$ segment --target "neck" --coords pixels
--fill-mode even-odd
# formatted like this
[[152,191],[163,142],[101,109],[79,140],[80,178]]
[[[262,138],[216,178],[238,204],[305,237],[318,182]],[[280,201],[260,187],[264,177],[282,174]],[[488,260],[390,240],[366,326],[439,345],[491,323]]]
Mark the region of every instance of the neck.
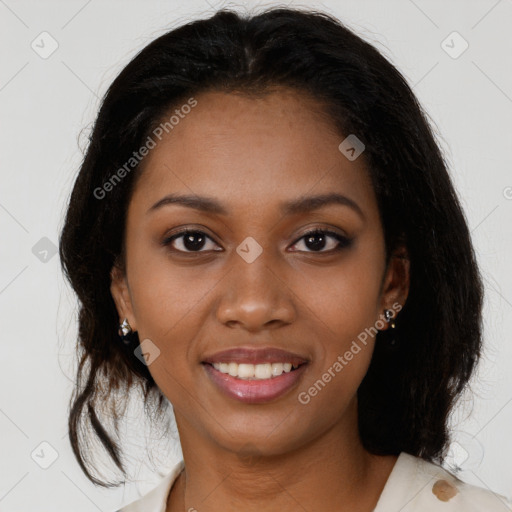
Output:
[[[397,457],[393,456],[376,456],[367,452],[361,443],[353,414],[357,415],[357,407],[346,416],[342,424],[338,424],[318,438],[294,450],[279,454],[260,455],[256,449],[232,453],[193,431],[191,425],[187,425],[176,415],[185,464],[185,469],[174,486],[168,500],[167,512],[181,512],[187,510],[217,512],[241,509],[248,512],[307,510],[333,510],[357,512],[369,512],[374,509]],[[347,428],[349,424],[356,427]]]

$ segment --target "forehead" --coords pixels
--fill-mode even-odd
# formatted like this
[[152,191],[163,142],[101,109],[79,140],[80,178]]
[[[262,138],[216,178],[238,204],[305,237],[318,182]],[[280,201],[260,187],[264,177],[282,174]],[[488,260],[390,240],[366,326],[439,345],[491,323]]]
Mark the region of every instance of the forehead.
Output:
[[[243,207],[249,203],[263,206],[304,195],[336,191],[350,194],[356,202],[374,201],[372,188],[363,157],[351,161],[337,148],[346,136],[340,133],[326,115],[322,105],[309,96],[291,89],[281,88],[263,96],[251,96],[235,93],[209,92],[194,96],[197,103],[192,109],[184,109],[177,122],[156,144],[143,161],[132,201],[149,207],[163,195],[177,192],[217,197],[223,203]],[[177,105],[162,118],[166,121],[171,115],[181,108]]]

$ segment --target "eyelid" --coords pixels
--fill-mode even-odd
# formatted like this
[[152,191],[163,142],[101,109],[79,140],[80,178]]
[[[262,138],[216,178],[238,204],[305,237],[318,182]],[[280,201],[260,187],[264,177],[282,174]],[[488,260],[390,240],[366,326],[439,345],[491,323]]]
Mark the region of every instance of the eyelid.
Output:
[[310,226],[304,230],[301,234],[297,236],[294,243],[299,240],[305,236],[319,232],[325,233],[331,235],[333,235],[349,239],[349,237],[343,230],[335,228],[328,226],[316,225],[314,226]]

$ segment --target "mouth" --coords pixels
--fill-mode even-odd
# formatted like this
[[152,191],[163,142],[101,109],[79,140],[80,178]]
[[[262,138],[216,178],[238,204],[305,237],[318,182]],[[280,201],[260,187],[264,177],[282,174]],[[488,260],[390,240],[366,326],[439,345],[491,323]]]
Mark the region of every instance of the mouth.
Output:
[[278,399],[292,390],[302,377],[309,363],[308,359],[297,354],[273,348],[261,349],[247,348],[238,348],[216,353],[204,359],[202,364],[210,380],[219,391],[231,398],[241,402],[253,404],[269,402]]

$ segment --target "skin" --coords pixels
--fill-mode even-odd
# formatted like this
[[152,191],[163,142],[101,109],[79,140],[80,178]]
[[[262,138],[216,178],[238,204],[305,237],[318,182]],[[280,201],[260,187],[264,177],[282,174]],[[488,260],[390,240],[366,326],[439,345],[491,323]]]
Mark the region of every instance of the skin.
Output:
[[[373,511],[397,457],[371,455],[362,446],[357,427],[357,390],[368,369],[374,345],[374,338],[305,406],[298,401],[298,394],[313,385],[350,347],[364,329],[375,325],[385,310],[406,302],[409,284],[408,262],[404,247],[397,248],[386,269],[383,231],[374,191],[362,156],[351,162],[337,149],[344,137],[320,113],[320,105],[302,93],[280,87],[260,98],[211,91],[197,96],[198,105],[146,156],[129,205],[126,222],[126,271],[113,267],[111,291],[121,319],[126,318],[141,340],[150,339],[161,352],[148,368],[160,389],[173,405],[186,467],[169,494],[166,512],[194,509],[198,511],[336,510]],[[206,355],[237,346],[276,347],[300,354],[310,361],[298,386],[271,403],[251,405],[226,397],[212,384],[201,363]],[[333,192],[345,195],[360,206],[361,214],[347,205],[331,204],[316,210],[282,215],[279,204],[302,197]],[[169,193],[191,194],[216,198],[228,211],[227,215],[207,213],[177,204],[163,206],[147,214],[151,206]],[[202,230],[208,237],[199,252],[187,250],[182,236],[166,247],[160,243],[180,226]],[[313,228],[331,229],[354,240],[351,245],[336,252],[337,240],[327,235],[325,244],[307,245],[304,235]],[[256,260],[248,264],[235,250],[250,235],[264,250]]]

